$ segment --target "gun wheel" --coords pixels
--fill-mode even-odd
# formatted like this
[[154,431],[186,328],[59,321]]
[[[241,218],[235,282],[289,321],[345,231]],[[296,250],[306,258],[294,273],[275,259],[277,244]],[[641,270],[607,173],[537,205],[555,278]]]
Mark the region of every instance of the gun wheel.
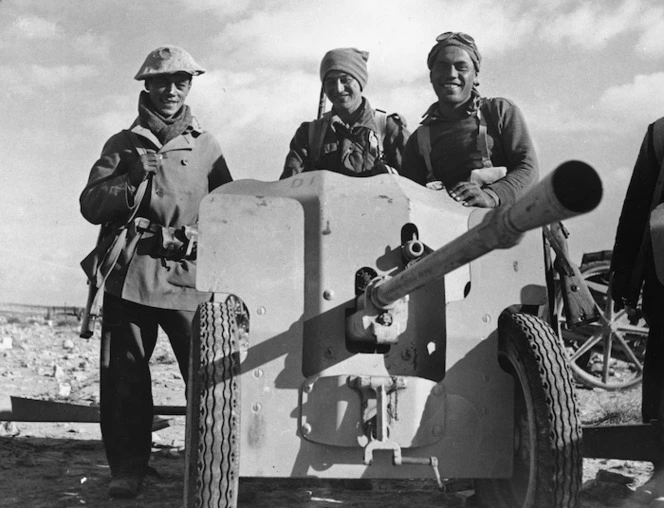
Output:
[[609,286],[610,259],[589,262],[580,267],[580,271],[594,298],[600,314],[600,319],[592,323],[568,327],[565,318],[562,296],[558,291],[555,303],[556,322],[558,334],[564,341],[570,365],[577,380],[590,388],[601,388],[607,390],[620,390],[632,387],[642,381],[643,364],[648,327],[641,315],[632,323],[624,309],[618,312],[613,312],[613,301],[610,295]]
[[245,330],[240,318],[238,299],[232,295],[222,303],[204,303],[199,306],[194,323],[194,336],[192,340],[187,395],[188,404],[186,428],[185,506],[189,508],[236,507],[239,481],[240,373],[240,352]]
[[504,311],[499,320],[500,346],[499,357],[502,367],[514,377],[514,442],[513,475],[508,479],[484,479],[476,481],[476,491],[481,506],[488,508],[576,508],[582,477],[581,429],[574,392],[574,385],[561,342],[547,323],[535,316]]

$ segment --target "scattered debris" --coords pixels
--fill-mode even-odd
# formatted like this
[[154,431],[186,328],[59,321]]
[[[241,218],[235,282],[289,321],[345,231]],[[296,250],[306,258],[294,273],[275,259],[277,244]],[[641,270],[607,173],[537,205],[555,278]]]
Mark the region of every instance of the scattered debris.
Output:
[[17,436],[21,433],[15,422],[9,421],[4,422],[0,422],[0,437],[12,437]]

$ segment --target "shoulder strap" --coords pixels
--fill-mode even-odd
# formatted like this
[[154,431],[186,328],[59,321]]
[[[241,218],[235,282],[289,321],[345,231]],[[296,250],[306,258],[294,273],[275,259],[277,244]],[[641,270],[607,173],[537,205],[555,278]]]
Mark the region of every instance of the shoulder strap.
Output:
[[322,117],[309,123],[308,128],[309,153],[309,157],[311,168],[309,169],[313,169],[316,162],[317,162],[320,155],[328,123],[329,114],[325,113]]
[[383,143],[386,135],[387,115],[386,111],[379,109],[375,109],[374,119],[377,129],[377,133],[381,146]]
[[[129,218],[125,224],[125,226],[132,222],[136,215],[143,199],[150,180],[149,178],[145,178],[139,185],[134,196],[134,208],[133,208]],[[143,145],[135,134],[130,131],[125,131],[134,149],[140,156],[148,153],[148,150]]]
[[430,126],[427,124],[423,124],[416,130],[417,136],[418,146],[420,154],[424,159],[427,169],[427,182],[435,181],[431,158],[431,149]]
[[[103,287],[104,283],[116,264],[120,254],[125,246],[125,242],[127,233],[127,228],[136,216],[145,195],[148,186],[150,182],[150,177],[146,177],[139,185],[134,196],[134,206],[127,221],[120,226],[116,234],[116,238],[100,260],[97,269],[97,277],[101,281],[98,286],[99,288]],[[132,145],[139,155],[147,153],[147,149],[138,142],[135,135],[129,131],[125,131]]]
[[492,166],[488,144],[487,125],[486,117],[488,113],[483,114],[482,109],[487,104],[485,102],[477,111],[477,115],[479,123],[479,130],[477,140],[477,149],[480,153],[482,158],[483,167],[490,167]]
[[[487,122],[486,117],[490,116],[487,109],[483,114],[482,108],[488,108],[486,100],[477,111],[479,130],[477,140],[477,148],[481,155],[482,161],[484,167],[491,167],[492,165],[488,143]],[[431,158],[431,145],[430,128],[428,124],[422,124],[417,130],[417,138],[420,155],[424,158],[427,169],[427,182],[435,181]]]

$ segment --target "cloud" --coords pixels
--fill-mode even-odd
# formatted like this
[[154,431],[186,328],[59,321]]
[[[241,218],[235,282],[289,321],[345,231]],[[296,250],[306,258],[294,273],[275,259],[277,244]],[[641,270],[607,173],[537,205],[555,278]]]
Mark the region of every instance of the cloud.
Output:
[[[388,5],[377,0],[358,1],[352,0],[339,0],[333,5],[301,0],[297,0],[279,4],[271,4],[269,9],[247,12],[238,19],[228,24],[214,42],[218,65],[237,70],[251,68],[280,68],[286,70],[301,70],[316,75],[319,62],[325,51],[335,47],[353,46],[370,51],[369,71],[386,84],[415,81],[426,73],[426,56],[439,33],[448,30],[465,31],[476,36],[478,44],[488,54],[507,52],[516,47],[524,36],[534,31],[534,19],[520,16],[519,8],[509,3],[492,2],[485,0],[471,3],[458,0],[420,0],[416,12],[409,0],[392,0]],[[344,12],[353,13],[348,16],[334,16]]]
[[664,33],[664,9],[660,7],[655,7],[643,13],[643,32],[639,38],[636,47],[637,53],[646,58],[659,58],[664,56],[664,44],[662,44],[662,36]]
[[555,13],[553,17],[544,18],[541,28],[541,33],[545,39],[555,42],[566,40],[575,45],[591,48],[602,47],[611,39],[617,35],[623,33],[640,20],[642,13],[640,8],[641,2],[637,0],[627,0],[615,8],[608,8],[604,3],[585,3],[568,12],[562,13]]
[[0,79],[4,84],[4,91],[15,98],[26,97],[39,90],[46,89],[56,89],[68,82],[77,81],[99,75],[98,69],[90,65],[69,65],[52,66],[15,64],[16,65],[0,65]]
[[29,69],[30,78],[32,82],[45,87],[52,88],[59,86],[67,82],[80,80],[98,75],[99,71],[94,66],[88,65],[76,65],[70,66],[66,65],[54,66],[49,67],[40,65],[32,65]]
[[602,95],[599,100],[599,105],[612,117],[625,123],[645,125],[653,121],[664,112],[664,75],[663,71],[648,75],[638,75],[629,83],[609,87]]
[[563,103],[553,101],[544,104],[540,104],[526,108],[523,104],[522,109],[527,119],[529,128],[535,132],[543,132],[549,134],[561,134],[566,136],[590,132],[611,132],[611,126],[607,125],[603,122],[598,120],[596,115],[589,115],[587,111],[581,111],[567,107]]
[[241,1],[233,0],[188,0],[183,3],[183,7],[195,11],[210,11],[216,14],[221,19],[244,12],[250,9],[255,2],[248,0]]
[[110,55],[112,43],[108,36],[101,36],[92,32],[86,32],[74,38],[72,42],[72,48],[81,54],[92,58],[98,63],[107,61]]
[[50,39],[62,36],[62,32],[61,31],[56,23],[39,17],[31,16],[22,16],[16,18],[13,23],[12,26],[14,34],[30,39]]

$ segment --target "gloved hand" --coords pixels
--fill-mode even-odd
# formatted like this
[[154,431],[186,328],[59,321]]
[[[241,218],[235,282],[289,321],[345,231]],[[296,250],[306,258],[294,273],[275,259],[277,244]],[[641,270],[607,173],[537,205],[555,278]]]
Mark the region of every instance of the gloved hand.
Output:
[[132,169],[128,173],[128,181],[133,187],[137,187],[145,179],[152,174],[156,174],[160,167],[161,156],[156,153],[148,153],[144,154],[141,154],[138,160]]

